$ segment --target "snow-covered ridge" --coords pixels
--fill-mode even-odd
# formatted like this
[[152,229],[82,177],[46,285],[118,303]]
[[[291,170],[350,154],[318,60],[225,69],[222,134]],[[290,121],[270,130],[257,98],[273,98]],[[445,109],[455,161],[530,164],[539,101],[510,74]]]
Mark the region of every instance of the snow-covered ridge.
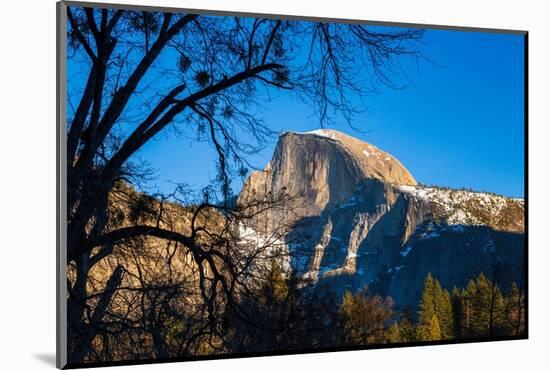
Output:
[[412,195],[415,199],[428,202],[439,206],[445,213],[449,225],[457,224],[486,225],[488,218],[494,219],[498,219],[506,208],[511,205],[516,205],[523,208],[524,200],[520,198],[511,198],[499,195],[483,192],[431,187],[403,185],[398,187],[401,191]]
[[456,189],[432,187],[423,186],[419,185],[415,186],[407,185],[400,185],[399,189],[404,192],[410,193],[417,197],[430,200],[445,200],[460,201],[470,199],[478,199],[488,205],[496,200],[505,201],[512,201],[520,203],[524,202],[524,198],[512,198],[501,195],[484,192],[479,192],[460,189]]
[[332,139],[337,140],[337,136],[335,135],[333,131],[326,129],[318,129],[314,130],[302,133],[297,133],[300,134],[311,134],[323,137],[327,137]]
[[281,132],[281,136],[289,133],[299,135],[312,135],[329,138],[334,140],[338,140],[338,138],[334,131],[329,129],[318,129],[314,130],[305,132],[289,131],[286,130]]

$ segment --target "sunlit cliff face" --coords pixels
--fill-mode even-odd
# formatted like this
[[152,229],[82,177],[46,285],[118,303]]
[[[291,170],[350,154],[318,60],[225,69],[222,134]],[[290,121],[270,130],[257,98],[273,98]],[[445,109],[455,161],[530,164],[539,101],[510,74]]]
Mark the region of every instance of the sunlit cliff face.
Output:
[[370,144],[336,131],[323,129],[305,133],[284,133],[280,137],[272,159],[264,170],[252,173],[243,187],[238,203],[244,204],[258,198],[266,198],[282,194],[294,200],[292,207],[274,210],[249,222],[247,227],[259,234],[268,234],[280,224],[292,222],[294,226],[284,237],[291,259],[290,268],[312,283],[329,282],[337,290],[352,288],[360,289],[367,285],[380,285],[383,293],[391,295],[401,304],[413,303],[427,273],[432,272],[441,278],[442,283],[459,286],[472,274],[490,270],[497,260],[504,265],[516,281],[520,281],[523,256],[524,205],[523,199],[513,199],[493,194],[433,187],[419,186],[409,172],[397,159]]

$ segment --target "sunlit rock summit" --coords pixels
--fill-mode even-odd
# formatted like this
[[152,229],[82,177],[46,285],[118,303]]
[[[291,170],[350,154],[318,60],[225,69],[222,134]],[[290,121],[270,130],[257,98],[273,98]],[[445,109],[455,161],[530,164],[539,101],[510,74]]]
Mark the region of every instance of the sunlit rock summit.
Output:
[[366,286],[380,293],[392,296],[398,305],[415,305],[418,301],[424,279],[430,271],[447,288],[464,285],[481,271],[506,286],[513,281],[521,282],[523,274],[524,218],[524,199],[513,199],[493,194],[418,185],[413,176],[396,158],[372,145],[337,131],[324,129],[305,133],[288,132],[281,135],[272,158],[263,171],[253,172],[246,181],[238,200],[238,204],[247,204],[254,200],[282,194],[293,201],[287,206],[273,209],[254,218],[245,227],[247,234],[254,233],[265,239],[282,224],[292,225],[284,235],[284,244],[290,253],[289,269],[302,278],[305,284],[325,284],[339,294],[346,290],[360,290]]

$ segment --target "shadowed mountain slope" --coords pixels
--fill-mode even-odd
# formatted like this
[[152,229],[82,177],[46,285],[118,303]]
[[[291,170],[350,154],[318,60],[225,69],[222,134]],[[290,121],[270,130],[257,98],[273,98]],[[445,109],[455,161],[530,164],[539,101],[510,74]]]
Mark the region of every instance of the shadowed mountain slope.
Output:
[[391,295],[399,305],[414,305],[418,301],[423,281],[431,271],[445,287],[464,286],[468,279],[482,272],[506,286],[513,280],[521,284],[523,279],[524,215],[524,203],[522,199],[514,199],[487,193],[420,186],[409,172],[397,159],[372,145],[334,130],[317,130],[306,133],[286,133],[280,136],[273,157],[264,170],[252,173],[243,187],[237,203],[244,204],[254,199],[270,197],[283,194],[293,200],[292,207],[274,210],[258,218],[253,218],[247,226],[259,235],[268,234],[281,223],[292,223],[293,227],[285,236],[285,243],[291,255],[290,268],[303,278],[304,284],[325,284],[340,293],[347,289],[360,290],[366,285],[384,294]]

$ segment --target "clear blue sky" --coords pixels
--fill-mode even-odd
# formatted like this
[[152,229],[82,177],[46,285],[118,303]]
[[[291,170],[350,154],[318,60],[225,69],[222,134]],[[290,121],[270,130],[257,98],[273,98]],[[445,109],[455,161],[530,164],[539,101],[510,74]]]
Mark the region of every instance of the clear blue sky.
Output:
[[[373,144],[397,157],[419,182],[456,187],[470,187],[516,197],[524,197],[524,113],[523,36],[513,35],[452,31],[432,30],[426,32],[423,53],[438,65],[422,61],[417,65],[411,61],[404,61],[404,68],[412,82],[403,90],[381,89],[379,94],[369,96],[366,101],[368,111],[357,115],[353,121],[364,133],[355,131],[343,122],[329,127],[349,133]],[[157,177],[151,185],[165,191],[174,190],[173,182],[189,184],[196,188],[205,187],[216,175],[214,150],[206,143],[193,142],[170,135],[149,142],[139,153],[140,157],[150,163],[157,171]],[[281,94],[262,112],[262,118],[274,130],[309,131],[319,126],[310,108]],[[271,157],[277,138],[273,137],[272,142],[260,153],[249,159],[256,166],[261,169]],[[237,179],[233,184],[234,191],[238,192],[242,183]]]
[[[404,67],[413,83],[403,90],[381,89],[379,94],[369,96],[366,102],[368,110],[356,116],[353,123],[366,133],[356,132],[343,122],[331,127],[361,138],[396,156],[409,170],[419,182],[456,187],[470,187],[516,197],[524,197],[524,112],[523,37],[516,35],[433,30],[427,32],[423,53],[436,63],[421,62],[418,67],[411,61],[405,61]],[[182,182],[199,187],[206,185],[216,175],[214,151],[205,143],[195,143],[171,137],[164,138],[148,144],[141,152],[142,158],[150,162],[158,171],[156,186],[167,190],[174,186],[168,181]],[[275,130],[307,131],[317,128],[318,124],[309,107],[281,95],[262,114],[267,124]],[[271,157],[276,141],[276,136],[272,143],[250,161],[258,167],[263,167]],[[240,188],[241,182],[236,180],[233,185],[235,192]]]

